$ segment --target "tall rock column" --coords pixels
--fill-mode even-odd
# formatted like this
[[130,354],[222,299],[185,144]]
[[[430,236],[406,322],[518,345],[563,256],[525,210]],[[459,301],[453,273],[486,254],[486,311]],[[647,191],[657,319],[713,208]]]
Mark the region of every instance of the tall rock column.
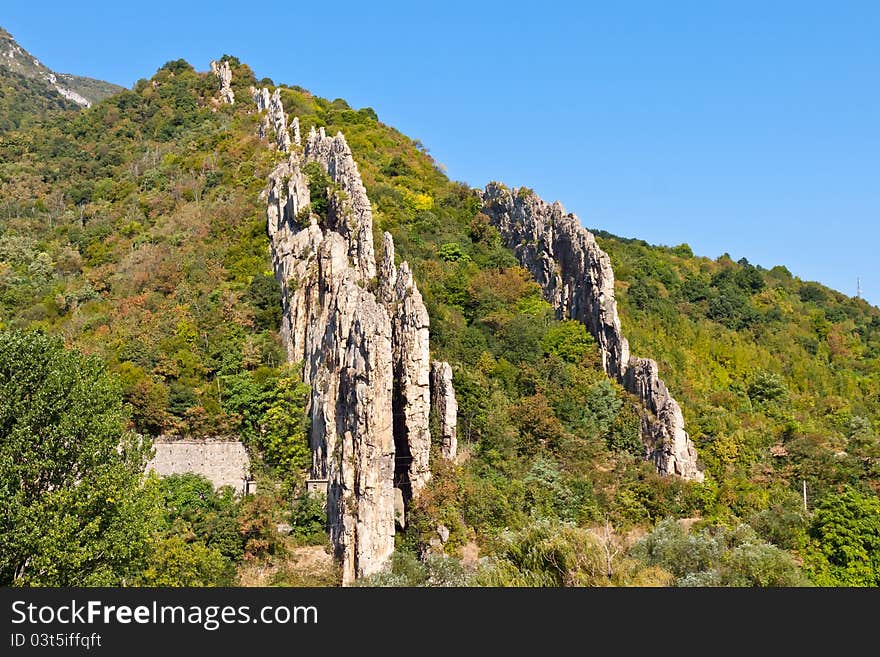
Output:
[[458,407],[452,380],[452,368],[448,362],[440,361],[433,361],[431,369],[431,393],[432,405],[438,418],[441,435],[441,455],[448,460],[454,460],[457,454],[457,413]]
[[276,277],[282,282],[284,311],[282,329],[291,362],[303,361],[303,380],[311,386],[310,414],[311,418],[312,479],[327,481],[327,510],[331,539],[342,565],[344,585],[380,570],[393,551],[394,515],[393,357],[391,321],[384,307],[359,282],[360,276],[349,261],[347,241],[335,231],[323,231],[313,219],[305,229],[296,224],[297,209],[308,204],[308,190],[303,184],[298,155],[293,155],[273,172],[269,185],[267,219]]
[[386,232],[383,237],[384,256],[380,268],[379,299],[384,303],[392,321],[395,388],[395,403],[394,412],[396,445],[397,449],[395,481],[406,501],[416,496],[431,478],[429,460],[431,440],[429,427],[430,407],[430,379],[429,317],[421,295],[413,279],[408,263],[404,262],[398,267],[394,267],[394,248],[392,236]]
[[[430,479],[430,367],[428,314],[407,262],[395,266],[393,241],[389,233],[384,235],[382,264],[378,269],[374,258],[371,207],[350,150],[341,133],[332,138],[313,128],[301,150],[295,142],[289,156],[269,175],[267,221],[275,273],[282,290],[282,335],[290,362],[303,362],[303,380],[311,386],[310,415],[311,479],[327,482],[327,509],[331,540],[342,563],[344,585],[381,569],[394,549],[395,499],[410,501]],[[312,194],[302,168],[308,162],[318,162],[334,184],[326,191],[329,209],[326,218],[309,213]],[[258,106],[266,103],[269,112],[274,101],[265,90],[253,93]]]
[[221,62],[211,61],[211,71],[219,78],[220,86],[219,94],[223,103],[230,104],[234,104],[234,93],[231,87],[232,73],[227,59]]
[[275,143],[278,150],[282,152],[290,152],[291,140],[287,125],[287,118],[280,95],[281,91],[279,87],[270,95],[267,88],[252,89],[252,95],[258,112],[267,112],[260,125],[260,139],[268,137],[270,127],[275,134]]
[[695,447],[685,429],[681,409],[658,376],[656,362],[643,359],[630,358],[628,342],[623,334],[615,300],[614,276],[609,257],[597,244],[594,236],[582,226],[574,214],[566,213],[560,203],[548,204],[528,189],[509,189],[499,183],[490,183],[482,194],[484,212],[499,231],[505,245],[513,251],[522,266],[531,272],[542,288],[545,299],[552,304],[558,317],[581,321],[596,339],[605,372],[638,397],[647,413],[642,419],[642,434],[649,456],[662,474],[676,474],[684,478],[703,481],[703,474],[698,467]]

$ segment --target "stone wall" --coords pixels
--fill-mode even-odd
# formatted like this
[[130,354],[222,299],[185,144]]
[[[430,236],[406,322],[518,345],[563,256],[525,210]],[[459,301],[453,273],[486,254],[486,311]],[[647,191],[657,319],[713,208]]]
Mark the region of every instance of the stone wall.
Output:
[[243,443],[239,441],[214,439],[180,439],[158,438],[154,440],[155,455],[146,466],[146,473],[152,470],[162,477],[173,474],[192,473],[204,476],[213,483],[216,489],[226,485],[232,486],[238,494],[243,494],[249,492],[247,485],[250,473],[250,461]]

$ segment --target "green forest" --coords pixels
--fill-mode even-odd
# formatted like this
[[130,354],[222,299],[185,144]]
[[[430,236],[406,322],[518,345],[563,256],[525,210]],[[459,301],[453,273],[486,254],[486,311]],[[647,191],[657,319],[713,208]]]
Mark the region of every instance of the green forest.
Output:
[[[263,79],[234,57],[224,56],[231,66],[235,105],[220,104],[217,78],[181,60],[167,62],[153,77],[79,112],[12,75],[0,77],[0,584],[18,586],[338,586],[339,570],[330,557],[321,500],[305,492],[309,392],[280,342],[280,289],[272,273],[263,193],[269,172],[284,156],[260,141],[250,87],[280,88],[285,109],[307,131],[314,126],[345,133],[372,203],[377,253],[383,230],[392,233],[399,258],[409,262],[430,314],[432,357],[451,362],[459,408],[459,458],[454,464],[432,459],[433,479],[413,506],[388,570],[358,582],[370,586],[880,586],[880,308],[792,275],[783,265],[767,270],[740,259],[696,257],[688,245],[660,246],[591,229],[612,261],[623,328],[635,354],[653,358],[681,407],[707,477],[702,484],[658,475],[644,459],[635,400],[603,373],[595,340],[579,322],[559,320],[482,212],[478,191],[449,178],[424,145],[383,123],[374,111]],[[142,476],[153,437],[236,437],[244,441],[254,464],[258,493],[240,498],[196,475]],[[448,539],[437,541],[437,526],[448,529]]]

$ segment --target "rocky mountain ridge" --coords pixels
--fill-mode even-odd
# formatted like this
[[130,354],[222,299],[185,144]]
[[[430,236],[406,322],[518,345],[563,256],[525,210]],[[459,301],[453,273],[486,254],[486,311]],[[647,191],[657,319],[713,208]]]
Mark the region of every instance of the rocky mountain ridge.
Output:
[[702,482],[703,474],[697,463],[696,450],[685,428],[681,408],[659,377],[657,363],[650,359],[630,357],[628,341],[623,334],[615,300],[614,275],[609,257],[597,244],[594,236],[583,227],[576,216],[566,212],[559,202],[548,204],[529,190],[522,188],[511,190],[498,183],[490,183],[482,193],[483,211],[499,231],[505,244],[513,251],[522,266],[533,274],[543,291],[545,299],[554,307],[557,317],[577,320],[585,324],[598,343],[603,368],[608,376],[622,384],[627,391],[637,396],[645,411],[642,415],[642,435],[646,448],[645,456],[654,462],[659,473],[676,475]]

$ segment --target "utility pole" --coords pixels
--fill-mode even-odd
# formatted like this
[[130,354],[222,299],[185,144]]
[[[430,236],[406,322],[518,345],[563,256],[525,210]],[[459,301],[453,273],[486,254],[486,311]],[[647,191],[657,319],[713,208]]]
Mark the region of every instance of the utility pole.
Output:
[[806,512],[808,511],[807,504],[807,497],[806,482],[807,481],[803,480],[803,497],[804,511]]

